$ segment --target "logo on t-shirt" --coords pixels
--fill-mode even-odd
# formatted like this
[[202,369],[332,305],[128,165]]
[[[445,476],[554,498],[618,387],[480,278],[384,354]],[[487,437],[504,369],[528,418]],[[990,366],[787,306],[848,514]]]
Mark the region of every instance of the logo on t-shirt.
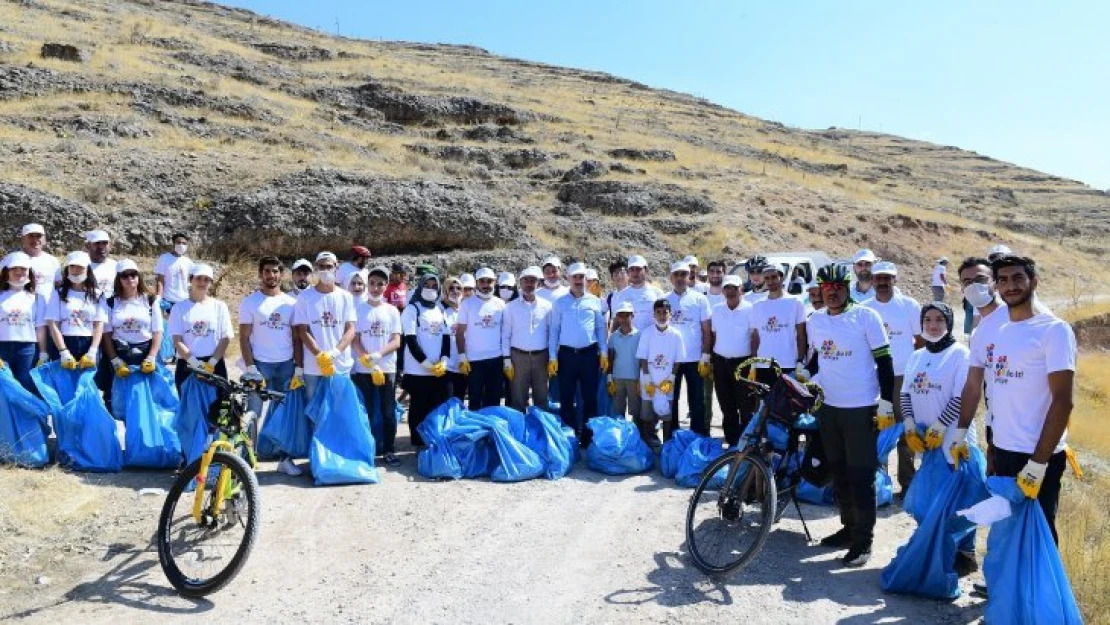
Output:
[[370,336],[380,337],[384,335],[384,328],[382,323],[378,319],[371,322],[368,332]]
[[995,383],[1001,385],[1007,384],[1010,379],[1019,379],[1024,377],[1024,371],[1011,369],[1008,362],[1008,357],[1001,354],[993,365],[993,370],[995,377]]
[[767,319],[763,329],[768,332],[776,333],[785,329],[787,325],[778,321],[777,316],[772,316]]
[[930,391],[935,390],[939,391],[941,389],[941,385],[930,381],[926,372],[922,371],[917,373],[914,378],[911,385],[912,389],[915,394],[928,394]]
[[830,339],[826,339],[822,344],[820,352],[822,358],[830,360],[836,360],[842,358],[849,358],[852,354],[852,350],[843,350],[838,348],[834,341]]
[[209,323],[203,320],[199,320],[192,323],[190,330],[191,334],[196,337],[204,337],[213,334],[214,332]]
[[666,369],[669,365],[668,360],[665,355],[658,354],[653,358],[652,366],[657,369]]
[[[440,335],[443,331],[443,323],[439,321],[433,321],[427,323],[427,330],[430,335],[436,336]],[[453,327],[452,332],[453,334]]]
[[338,324],[336,316],[330,311],[325,310],[320,315],[318,324],[322,327],[327,328],[332,328],[337,326]]
[[680,307],[674,311],[671,323],[680,325],[686,323],[686,317],[682,309]]
[[139,333],[142,329],[142,323],[140,319],[132,317],[123,320],[121,324],[118,327],[125,333]]
[[31,316],[27,311],[19,310],[10,310],[1,320],[11,326],[31,325]]
[[278,330],[284,329],[285,325],[279,312],[276,311],[271,313],[262,325],[267,328]]
[[481,316],[479,323],[480,327],[485,328],[492,328],[495,324],[494,319],[494,315],[491,313],[486,313]]
[[69,315],[68,322],[69,326],[73,328],[84,328],[88,325],[90,314],[83,308],[79,309],[71,310]]

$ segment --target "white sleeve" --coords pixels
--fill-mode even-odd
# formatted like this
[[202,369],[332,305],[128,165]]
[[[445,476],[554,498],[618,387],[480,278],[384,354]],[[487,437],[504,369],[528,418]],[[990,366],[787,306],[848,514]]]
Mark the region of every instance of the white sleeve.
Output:
[[417,333],[418,320],[415,306],[409,304],[401,315],[401,330],[403,335],[416,335]]
[[916,336],[920,336],[923,332],[921,322],[921,306],[916,300],[910,299],[909,302],[908,311],[911,316],[912,333]]
[[1042,347],[1046,355],[1046,370],[1048,374],[1067,370],[1076,371],[1076,357],[1077,345],[1073,330],[1066,322],[1061,321],[1052,325],[1045,334]]
[[228,338],[229,339],[234,338],[235,334],[228,306],[222,301],[218,301],[218,312],[220,329],[220,333],[218,339]]
[[253,324],[253,312],[255,307],[252,304],[253,294],[246,297],[242,300],[238,309],[238,315],[239,325],[249,325]]
[[[51,298],[44,308],[44,322],[54,321],[55,322],[60,322],[63,317],[61,309],[64,305],[60,296],[60,294],[55,294],[55,296]],[[36,302],[40,300],[42,296],[36,296]],[[41,325],[46,325],[45,322]]]
[[165,276],[168,269],[168,264],[166,254],[162,254],[157,260],[154,271],[155,274]]
[[184,335],[182,320],[182,303],[177,303],[171,309],[169,319],[169,331],[172,336],[177,336]]
[[[42,327],[47,325],[47,309],[48,305],[45,299],[40,295],[36,293],[34,296],[34,300],[32,306],[32,314],[35,327]],[[58,299],[52,297],[52,301]]]
[[645,336],[642,332],[636,351],[636,360],[647,360],[650,343],[650,338]]
[[794,298],[795,306],[794,304],[795,312],[795,320],[793,325],[797,326],[806,323],[805,305],[801,299]]
[[93,322],[100,322],[106,325],[108,324],[108,311],[106,305],[105,298],[101,297],[96,301],[95,312]]
[[[302,294],[296,301],[294,305],[294,310],[292,318],[292,325],[306,325],[309,323],[307,298]],[[172,313],[171,315],[171,322],[172,320]]]
[[161,313],[160,300],[155,298],[155,303],[150,308],[151,320],[150,327],[152,333],[161,332],[165,332],[165,322]]

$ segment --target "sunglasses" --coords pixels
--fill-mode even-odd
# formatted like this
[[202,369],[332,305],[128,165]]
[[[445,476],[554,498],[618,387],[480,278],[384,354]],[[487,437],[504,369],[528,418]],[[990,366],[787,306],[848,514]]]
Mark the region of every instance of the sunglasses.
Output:
[[123,279],[137,279],[140,275],[136,272],[126,272],[119,275]]
[[458,286],[451,286],[450,288],[449,286],[449,291],[461,291],[463,290],[462,287]]
[[828,291],[845,290],[847,289],[847,285],[840,283],[824,283],[819,286],[822,291]]

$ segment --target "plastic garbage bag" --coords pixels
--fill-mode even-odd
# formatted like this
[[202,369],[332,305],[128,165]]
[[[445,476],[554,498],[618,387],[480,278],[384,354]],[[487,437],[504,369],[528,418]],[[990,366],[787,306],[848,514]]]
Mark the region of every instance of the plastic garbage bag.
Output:
[[[955,471],[948,463],[943,449],[927,450],[923,455],[921,465],[915,474],[904,500],[903,507],[920,524],[937,500],[937,495],[945,486]],[[970,456],[968,460],[960,463],[961,471],[966,467],[982,481],[986,479],[985,472],[985,456],[977,446],[970,446]]]
[[59,362],[52,362],[31,370],[31,376],[45,401],[50,406],[58,442],[58,460],[61,465],[79,471],[102,472],[115,472],[122,469],[123,455],[116,433],[115,422],[105,406],[95,380],[96,369],[65,371]]
[[[700,437],[687,447],[682,457],[675,476],[676,482],[680,487],[695,488],[701,480],[704,470],[724,452],[722,439],[706,437]],[[711,480],[711,487],[720,487],[724,482],[728,470],[727,466],[720,470],[714,480]]]
[[[919,526],[906,544],[899,548],[895,557],[884,569],[881,578],[883,591],[940,599],[954,599],[960,595],[959,579],[954,567],[959,543],[975,529],[971,523],[953,523],[956,513],[989,497],[981,466],[966,462],[961,464],[958,470],[949,470],[942,451],[938,449],[926,453],[937,455],[946,470],[942,483],[934,489],[931,485],[919,490],[919,498],[927,493],[931,503],[926,513],[919,521]],[[918,484],[916,475],[906,499],[908,508],[909,497]]]
[[489,419],[486,426],[490,431],[490,438],[494,444],[497,460],[490,474],[490,480],[497,482],[515,482],[533,479],[545,473],[545,465],[540,456],[523,442],[525,435],[525,415],[513,409],[502,406],[491,406],[470,415],[475,418],[479,416]]
[[815,505],[830,506],[834,505],[834,494],[831,486],[818,487],[803,479],[799,484],[795,492],[795,497],[801,501]]
[[674,432],[671,438],[663,444],[660,456],[660,470],[663,476],[670,479],[674,479],[677,473],[684,454],[689,446],[703,436],[691,430],[682,429]]
[[612,475],[621,475],[639,473],[650,470],[654,464],[654,457],[649,447],[641,439],[634,423],[621,419],[610,417],[596,417],[589,420],[587,426],[592,430],[592,440],[586,452],[588,466],[596,471]]
[[165,331],[162,336],[158,354],[158,361],[164,365],[169,365],[176,360],[176,351],[173,342],[172,336],[169,331]]
[[544,475],[549,479],[558,479],[570,472],[576,454],[564,432],[559,418],[552,414],[531,406],[525,416],[524,443],[540,457],[544,464]]
[[304,389],[288,391],[280,404],[271,409],[259,435],[260,448],[263,443],[271,447],[275,453],[279,452],[296,459],[308,457],[312,438],[312,429],[305,411],[306,406]]
[[112,411],[115,418],[125,423],[125,434],[123,456],[124,466],[157,469],[173,469],[181,465],[182,455],[181,444],[174,426],[179,401],[171,373],[161,366],[152,374],[141,374],[139,366],[132,366],[130,375],[124,378],[114,377],[112,392]]
[[304,410],[313,424],[313,434],[310,446],[309,457],[316,486],[324,485],[364,483],[376,483],[380,480],[374,463],[375,443],[370,431],[367,414],[359,399],[359,393],[348,375],[342,374],[322,378],[311,401]]
[[46,403],[26,389],[17,381],[8,367],[4,367],[0,372],[0,463],[12,463],[36,468],[44,466],[49,462],[45,431],[50,409]]
[[427,447],[419,452],[417,458],[417,469],[420,475],[433,479],[460,479],[464,475],[458,460],[451,451],[451,447],[445,433],[453,424],[464,409],[462,401],[456,398],[451,398],[428,414],[416,428]]
[[211,435],[207,421],[207,417],[210,407],[217,397],[217,391],[215,387],[200,380],[191,373],[181,386],[180,397],[174,428],[177,433],[185,459],[185,464],[188,465],[203,455],[211,441]]

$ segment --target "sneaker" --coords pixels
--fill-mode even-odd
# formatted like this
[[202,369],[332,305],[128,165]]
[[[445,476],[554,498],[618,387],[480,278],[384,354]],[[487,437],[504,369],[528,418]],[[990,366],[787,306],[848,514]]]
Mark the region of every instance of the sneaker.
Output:
[[977,583],[973,583],[972,586],[972,590],[971,594],[984,599],[988,599],[988,589],[985,584]]
[[393,467],[397,466],[402,463],[399,458],[395,454],[391,453],[385,453],[383,459],[384,463],[389,466]]
[[822,539],[820,545],[827,548],[842,549],[850,547],[852,543],[851,533],[848,527],[843,527],[835,533]]
[[847,554],[843,557],[842,562],[846,567],[853,568],[858,568],[864,566],[869,560],[871,553],[871,546],[869,545],[855,545],[850,548]]
[[301,476],[304,472],[296,466],[290,458],[284,458],[277,464],[277,471],[293,477]]
[[974,555],[962,551],[957,553],[955,561],[955,570],[959,577],[964,577],[978,571],[979,567]]

